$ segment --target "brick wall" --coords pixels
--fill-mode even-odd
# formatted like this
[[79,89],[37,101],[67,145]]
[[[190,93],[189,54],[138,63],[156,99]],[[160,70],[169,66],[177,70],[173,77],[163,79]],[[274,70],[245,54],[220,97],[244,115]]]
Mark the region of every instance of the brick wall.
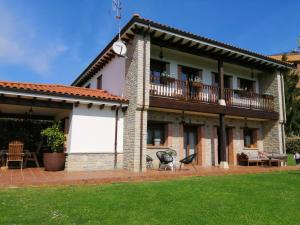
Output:
[[[140,166],[140,152],[141,140],[142,142],[142,149],[143,153],[142,158],[142,170],[145,170],[146,139],[147,133],[147,110],[149,106],[150,66],[150,41],[149,36],[138,35],[127,45],[128,49],[125,72],[126,74],[125,94],[129,101],[128,111],[125,113],[124,128],[124,168],[138,173]],[[143,97],[143,76],[145,76],[145,109],[142,113]],[[141,125],[141,118],[143,114],[143,122]],[[141,130],[142,132],[142,138],[141,135]]]
[[[77,171],[96,170],[113,170],[114,168],[114,159],[115,155],[112,153],[75,153],[73,154],[69,154],[66,158],[66,164],[65,169],[68,171]],[[117,157],[117,169],[119,169],[123,168],[123,154],[118,154]]]

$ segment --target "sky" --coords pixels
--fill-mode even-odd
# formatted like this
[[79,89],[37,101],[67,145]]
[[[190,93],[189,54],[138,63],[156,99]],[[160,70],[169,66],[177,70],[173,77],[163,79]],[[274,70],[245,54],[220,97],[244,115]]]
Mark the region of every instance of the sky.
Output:
[[[42,83],[57,83],[69,85],[90,63],[118,32],[118,27],[115,19],[111,0],[0,0],[0,80]],[[300,34],[300,0],[253,0],[249,1],[243,0],[122,0],[122,25],[126,24],[135,12],[145,18],[236,46],[267,55],[297,49],[297,38]]]

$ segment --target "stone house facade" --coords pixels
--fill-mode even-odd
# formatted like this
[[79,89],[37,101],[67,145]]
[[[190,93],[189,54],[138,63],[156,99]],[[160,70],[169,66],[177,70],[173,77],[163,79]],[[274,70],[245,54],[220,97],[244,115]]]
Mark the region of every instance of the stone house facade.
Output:
[[[77,86],[104,89],[115,95],[122,96],[129,100],[128,109],[124,112],[123,153],[119,155],[118,167],[137,172],[146,170],[146,154],[154,159],[154,166],[159,165],[155,155],[157,151],[171,148],[177,151],[177,160],[181,159],[192,153],[197,153],[197,164],[203,166],[217,166],[224,162],[233,165],[237,164],[236,154],[242,152],[263,151],[281,153],[285,151],[284,131],[285,115],[284,90],[282,72],[291,68],[291,65],[265,56],[160,24],[134,15],[121,31],[121,37],[127,48],[126,57],[116,56],[112,50],[112,44],[118,39],[117,35],[77,79],[73,82],[72,86]],[[71,157],[68,163],[73,163]],[[102,165],[101,169],[107,168]]]

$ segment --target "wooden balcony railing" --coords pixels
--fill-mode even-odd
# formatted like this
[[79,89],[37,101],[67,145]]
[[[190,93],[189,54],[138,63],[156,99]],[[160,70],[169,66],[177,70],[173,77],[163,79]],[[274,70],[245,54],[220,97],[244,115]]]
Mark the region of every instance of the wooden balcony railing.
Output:
[[[159,77],[151,76],[150,95],[180,99],[188,101],[193,101],[202,102],[213,103],[217,104],[219,97],[219,87],[204,84],[197,82],[192,82],[179,80],[169,77]],[[225,100],[227,106],[233,106],[254,109],[269,111],[274,111],[274,97],[270,95],[263,95],[252,92],[230,89],[225,89]]]

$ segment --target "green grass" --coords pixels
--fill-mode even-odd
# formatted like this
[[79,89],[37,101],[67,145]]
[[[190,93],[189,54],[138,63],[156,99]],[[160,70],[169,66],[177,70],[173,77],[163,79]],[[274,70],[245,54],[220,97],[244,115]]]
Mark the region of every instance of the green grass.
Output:
[[188,178],[169,181],[134,183],[122,183],[103,185],[94,185],[24,188],[0,189],[0,225],[13,224],[41,224],[45,225],[50,224],[134,224],[138,225],[147,224],[169,224],[173,225],[180,224],[211,224],[215,225],[254,224],[294,225],[300,223],[299,201],[300,171],[291,172],[277,172],[266,174],[235,175]]

